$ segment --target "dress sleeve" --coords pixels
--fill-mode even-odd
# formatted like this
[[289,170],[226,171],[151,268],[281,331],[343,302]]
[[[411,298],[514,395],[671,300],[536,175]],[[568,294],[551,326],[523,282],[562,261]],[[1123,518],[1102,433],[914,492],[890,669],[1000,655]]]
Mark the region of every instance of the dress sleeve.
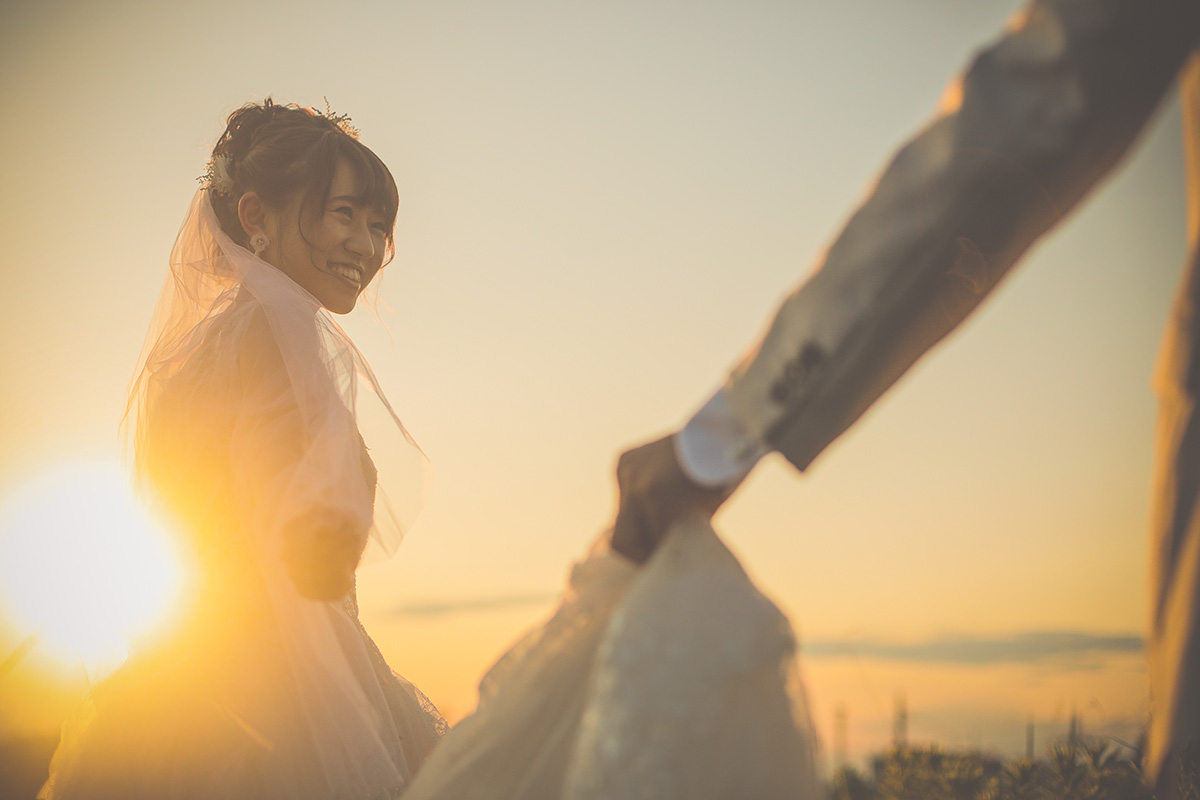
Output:
[[801,470],[850,425],[923,354],[963,320],[995,286],[1034,241],[1060,221],[1121,158],[1161,100],[1200,36],[1200,4],[1186,0],[1033,0],[995,43],[980,51],[961,77],[950,84],[936,118],[899,150],[809,278],[783,304],[766,333],[733,371],[725,388],[736,415],[751,438],[770,443]]
[[255,540],[261,560],[270,566],[282,559],[289,563],[299,558],[327,558],[330,564],[347,560],[356,565],[371,526],[374,483],[373,469],[350,415],[324,414],[325,418],[307,419],[296,400],[295,387],[264,314],[253,313],[239,341],[237,356],[241,395],[237,400],[240,409],[235,418],[229,455],[233,488],[242,522]]

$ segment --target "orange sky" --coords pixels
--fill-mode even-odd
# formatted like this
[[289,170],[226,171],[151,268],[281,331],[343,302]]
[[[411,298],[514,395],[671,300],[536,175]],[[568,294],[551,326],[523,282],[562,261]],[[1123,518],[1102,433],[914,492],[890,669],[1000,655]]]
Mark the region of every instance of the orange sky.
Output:
[[[246,100],[273,96],[348,112],[401,185],[397,259],[382,276],[388,334],[367,314],[346,322],[435,467],[435,493],[397,557],[360,573],[364,619],[395,666],[456,715],[466,709],[480,672],[520,630],[546,614],[568,568],[612,514],[611,468],[620,447],[678,425],[704,400],[846,216],[892,148],[926,118],[970,47],[990,38],[1017,3],[757,2],[551,3],[546,0],[183,6],[121,0],[102,7],[82,2],[8,7],[0,31],[0,78],[10,90],[0,236],[7,312],[0,318],[0,500],[26,480],[67,461],[117,458],[116,422],[175,234],[225,114]],[[755,579],[786,610],[804,640],[916,641],[948,634],[999,636],[1042,630],[1140,634],[1144,627],[1153,355],[1185,245],[1179,113],[1170,103],[1117,177],[1035,252],[968,324],[906,379],[802,477],[771,456],[716,523]],[[1010,749],[1013,733],[996,709],[1049,720],[1097,701],[1114,727],[1144,712],[1141,663],[1126,653],[1103,653],[1084,675],[1060,663],[971,665],[811,658],[809,683],[824,732],[838,703],[848,705],[855,748],[878,746],[897,689],[909,692],[914,734]],[[0,709],[30,711],[16,677],[0,684]],[[467,606],[437,615],[395,611],[434,603]],[[22,633],[0,630],[0,656]],[[44,722],[59,711],[33,703]],[[236,33],[213,22],[237,19]]]

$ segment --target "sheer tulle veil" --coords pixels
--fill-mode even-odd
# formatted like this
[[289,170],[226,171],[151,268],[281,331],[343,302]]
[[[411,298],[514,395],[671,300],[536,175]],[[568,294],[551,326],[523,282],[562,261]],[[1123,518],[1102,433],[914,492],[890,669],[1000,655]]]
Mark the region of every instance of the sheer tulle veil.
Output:
[[[149,424],[166,387],[213,348],[213,340],[224,332],[242,332],[260,311],[278,348],[282,365],[309,440],[300,464],[290,475],[291,483],[271,506],[270,518],[258,521],[274,528],[287,522],[288,511],[317,506],[348,515],[368,526],[375,556],[393,554],[423,502],[429,485],[429,463],[392,408],[364,356],[317,300],[283,273],[232,240],[220,226],[205,187],[194,195],[171,254],[169,267],[129,392],[123,430],[140,483],[146,480]],[[247,407],[245,396],[235,414],[249,419],[270,409]],[[372,477],[362,471],[378,472],[375,498],[363,494]],[[370,465],[361,458],[360,436],[370,450]],[[233,367],[210,357],[209,371]]]

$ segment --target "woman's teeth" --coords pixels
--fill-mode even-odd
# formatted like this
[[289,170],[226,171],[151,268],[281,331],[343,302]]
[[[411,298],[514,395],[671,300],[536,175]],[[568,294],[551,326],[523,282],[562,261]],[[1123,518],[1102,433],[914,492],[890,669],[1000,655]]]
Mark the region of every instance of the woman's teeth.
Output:
[[329,267],[336,275],[353,281],[356,283],[361,283],[361,270],[351,267],[338,264],[333,264]]

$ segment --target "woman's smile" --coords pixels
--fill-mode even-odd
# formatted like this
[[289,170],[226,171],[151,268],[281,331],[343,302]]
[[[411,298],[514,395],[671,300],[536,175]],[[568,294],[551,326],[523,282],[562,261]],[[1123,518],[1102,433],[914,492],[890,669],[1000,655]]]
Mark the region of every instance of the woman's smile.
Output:
[[327,262],[324,271],[334,275],[353,287],[357,290],[362,287],[362,279],[364,271],[361,266],[343,262]]

